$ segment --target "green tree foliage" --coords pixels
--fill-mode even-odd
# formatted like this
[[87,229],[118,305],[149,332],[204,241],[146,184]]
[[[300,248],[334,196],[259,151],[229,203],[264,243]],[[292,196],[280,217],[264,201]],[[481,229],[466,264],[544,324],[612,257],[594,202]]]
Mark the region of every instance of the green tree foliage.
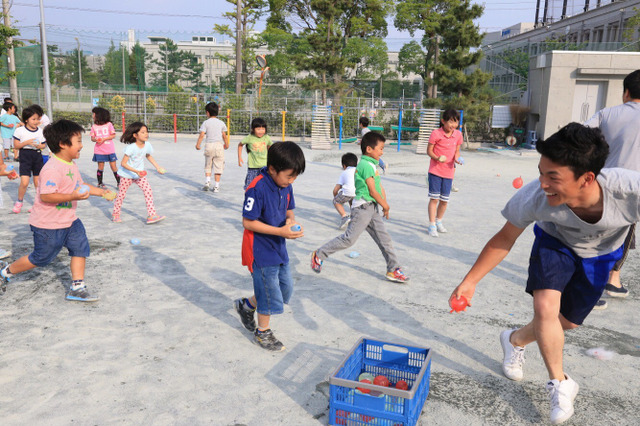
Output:
[[132,49],[131,53],[129,55],[129,82],[137,88],[137,90],[145,90],[146,86],[146,81],[145,76],[146,68],[145,64],[151,60],[151,54],[147,53],[145,49],[141,46],[139,42],[136,42]]
[[[77,48],[65,54],[61,55],[57,59],[57,65],[55,68],[55,80],[58,85],[71,85],[79,87],[80,76],[78,62],[79,57]],[[99,84],[99,78],[98,74],[90,69],[86,58],[80,49],[80,58],[82,78],[82,86],[86,88],[97,89]]]
[[201,79],[204,68],[204,64],[198,64],[197,57],[192,51],[183,51],[179,50],[177,44],[168,38],[165,43],[159,46],[159,56],[151,61],[156,68],[151,74],[153,86],[165,87],[168,78],[169,86],[176,85],[180,82],[185,82],[189,83],[190,87],[196,87],[202,84]]
[[128,65],[128,55],[125,49],[121,44],[117,50],[112,39],[109,49],[104,57],[104,64],[101,73],[101,80],[106,83],[113,86],[122,86],[123,82],[123,70],[125,73],[125,79],[126,77],[126,69]]
[[[389,0],[270,0],[270,16],[267,22],[267,28],[263,35],[271,50],[276,52],[273,58],[268,58],[276,73],[280,71],[278,67],[283,64],[287,71],[309,72],[309,76],[299,81],[304,87],[311,90],[322,90],[323,101],[326,101],[327,93],[332,92],[338,104],[349,89],[348,79],[357,76],[378,78],[385,71],[387,60],[386,45],[383,39],[387,34],[387,26],[386,17],[391,13],[393,2]],[[295,29],[291,23],[296,22]]]
[[[20,34],[19,30],[5,25],[0,23],[0,53],[5,55],[7,51],[11,47],[16,47],[22,45],[22,43],[18,41],[14,40],[10,44],[9,39],[16,36]],[[0,62],[0,83],[7,81],[11,77],[15,77],[18,75],[16,73],[10,72],[6,68],[4,63]],[[4,18],[4,15],[0,13],[0,18]],[[3,20],[0,22],[4,22]]]
[[[256,49],[265,44],[261,34],[254,32],[254,24],[267,12],[268,0],[244,0],[241,6],[240,23],[241,27],[242,63],[241,67],[242,71],[241,81],[244,88],[258,67],[255,59],[256,53]],[[223,16],[231,21],[233,25],[225,25],[215,24],[213,29],[216,33],[228,36],[234,41],[233,45],[234,47],[232,55],[224,55],[216,52],[215,57],[222,60],[234,68],[232,72],[234,82],[235,80],[235,66],[236,62],[235,53],[235,48],[237,41],[236,27],[237,23],[236,6],[238,0],[224,0],[234,6],[234,11],[224,13]]]
[[[470,73],[464,72],[467,68],[478,63],[482,54],[479,50],[472,53],[472,48],[479,47],[483,36],[473,21],[482,15],[483,7],[466,0],[407,0],[397,3],[396,10],[395,24],[398,29],[409,31],[412,36],[417,32],[422,33],[421,43],[411,42],[402,47],[400,54],[401,71],[405,76],[411,71],[422,76],[428,88],[436,84],[444,96],[468,96],[488,81],[489,75],[477,69]],[[427,97],[433,96],[433,91],[427,90]]]

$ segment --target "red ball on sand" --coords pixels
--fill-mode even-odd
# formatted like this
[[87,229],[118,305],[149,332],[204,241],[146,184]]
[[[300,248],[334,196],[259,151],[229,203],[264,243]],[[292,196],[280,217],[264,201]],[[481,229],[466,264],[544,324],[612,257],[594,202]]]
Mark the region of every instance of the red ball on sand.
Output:
[[382,375],[379,375],[375,377],[373,383],[375,385],[387,387],[391,384],[390,383],[386,376]]
[[395,384],[396,389],[404,390],[408,390],[409,388],[408,383],[404,380],[400,380]]
[[464,311],[462,310],[466,310],[466,307],[469,306],[468,301],[466,297],[462,296],[458,299],[457,300],[454,295],[450,300],[450,305],[452,309],[449,313]]
[[512,184],[515,189],[518,189],[522,187],[523,185],[523,179],[520,177],[518,177],[513,180]]
[[[362,388],[357,387],[356,389],[365,394],[369,394],[371,391],[370,389]],[[359,381],[362,383],[366,383],[371,384],[373,383],[369,380],[367,379],[363,379]]]

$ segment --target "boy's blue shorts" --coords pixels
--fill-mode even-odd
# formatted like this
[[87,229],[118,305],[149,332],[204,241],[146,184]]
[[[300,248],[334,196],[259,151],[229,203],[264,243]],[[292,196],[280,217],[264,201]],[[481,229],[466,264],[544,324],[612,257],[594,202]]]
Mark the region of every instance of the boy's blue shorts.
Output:
[[450,196],[452,185],[453,179],[448,178],[444,178],[431,173],[428,173],[428,182],[429,190],[428,197],[431,199],[438,199],[444,202],[448,202]]
[[623,255],[623,246],[608,254],[590,258],[581,258],[562,242],[543,231],[539,226],[535,225],[534,229],[535,239],[531,253],[526,291],[532,295],[534,290],[549,289],[557,290],[562,293],[561,300],[560,313],[569,321],[580,326],[602,295],[611,269],[614,265]]
[[28,260],[33,264],[39,267],[46,266],[54,260],[63,247],[67,248],[71,257],[89,257],[90,253],[90,248],[84,227],[80,219],[76,219],[69,228],[57,229],[45,229],[31,226],[34,240],[34,251],[28,256]]
[[274,266],[261,267],[257,266],[254,261],[252,274],[254,287],[254,292],[257,302],[257,313],[264,315],[269,315],[280,314],[284,312],[283,306],[289,302],[293,292],[293,282],[288,263]]

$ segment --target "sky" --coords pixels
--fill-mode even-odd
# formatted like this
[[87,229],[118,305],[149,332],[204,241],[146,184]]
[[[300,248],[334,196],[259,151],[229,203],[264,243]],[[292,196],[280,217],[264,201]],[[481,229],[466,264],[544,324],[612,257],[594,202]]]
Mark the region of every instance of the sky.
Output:
[[[223,0],[182,0],[178,1],[156,0],[110,0],[106,2],[88,2],[84,0],[43,0],[45,8],[45,22],[47,26],[47,44],[58,44],[63,52],[76,48],[76,36],[85,52],[104,53],[112,40],[116,43],[125,38],[127,29],[134,29],[141,42],[147,42],[146,36],[153,34],[166,36],[176,40],[190,40],[192,35],[212,35],[213,25],[229,23],[222,13],[235,10],[233,5]],[[477,22],[483,32],[497,31],[520,22],[534,22],[536,0],[473,0],[476,3],[485,5],[485,13]],[[37,27],[40,21],[39,0],[11,0],[11,13],[13,25],[20,29],[22,39],[39,39],[39,31]],[[396,31],[391,21],[388,28],[389,34],[386,40],[390,50],[399,50],[403,44],[413,40],[409,33]],[[551,16],[560,16],[561,0],[550,0]],[[584,2],[569,0],[569,14],[582,8]],[[264,21],[256,23],[256,30],[264,29]]]

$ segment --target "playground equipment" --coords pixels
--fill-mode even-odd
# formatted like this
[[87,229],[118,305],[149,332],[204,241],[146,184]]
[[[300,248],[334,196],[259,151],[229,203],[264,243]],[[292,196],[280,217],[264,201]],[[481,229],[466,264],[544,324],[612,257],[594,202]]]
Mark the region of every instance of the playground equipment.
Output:
[[313,105],[312,110],[312,120],[311,143],[311,149],[323,149],[327,150],[331,149],[331,137],[330,133],[331,127],[331,106],[317,105]]
[[440,126],[440,116],[443,110],[437,109],[423,109],[420,114],[418,141],[416,148],[416,154],[427,154],[428,142],[431,132]]

